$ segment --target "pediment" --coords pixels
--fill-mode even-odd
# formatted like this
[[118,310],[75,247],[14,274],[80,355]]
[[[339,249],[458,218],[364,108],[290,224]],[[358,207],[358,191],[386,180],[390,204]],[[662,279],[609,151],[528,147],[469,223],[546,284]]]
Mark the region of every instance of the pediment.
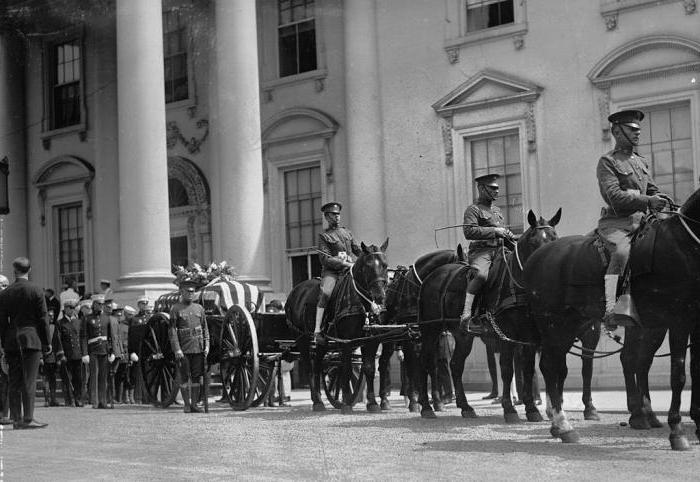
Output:
[[40,187],[44,186],[93,180],[94,174],[94,169],[90,163],[74,156],[61,156],[49,161],[40,167],[34,178],[34,184]]
[[323,137],[332,135],[338,130],[338,123],[325,113],[313,109],[303,108],[294,108],[283,111],[264,123],[262,134],[263,144],[270,144],[298,140],[311,137]]
[[700,43],[683,37],[663,35],[659,36],[650,36],[634,40],[612,51],[597,63],[589,73],[588,78],[596,85],[608,85],[613,82],[628,81],[640,78],[649,78],[673,72],[696,70],[700,67]]
[[463,83],[432,105],[433,109],[441,116],[449,116],[458,111],[472,110],[489,108],[495,105],[522,102],[531,102],[537,99],[543,88],[535,84],[503,73],[492,71],[482,71]]

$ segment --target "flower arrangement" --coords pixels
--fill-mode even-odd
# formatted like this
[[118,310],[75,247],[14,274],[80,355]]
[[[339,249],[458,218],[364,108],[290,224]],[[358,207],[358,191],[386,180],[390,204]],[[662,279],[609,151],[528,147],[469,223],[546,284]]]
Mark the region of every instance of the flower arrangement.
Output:
[[187,281],[196,283],[200,287],[204,286],[214,280],[219,279],[229,281],[236,280],[237,274],[233,266],[228,265],[225,260],[217,264],[213,262],[204,268],[196,262],[187,267],[179,266],[174,266],[174,273],[176,278],[174,282],[179,287],[183,281]]

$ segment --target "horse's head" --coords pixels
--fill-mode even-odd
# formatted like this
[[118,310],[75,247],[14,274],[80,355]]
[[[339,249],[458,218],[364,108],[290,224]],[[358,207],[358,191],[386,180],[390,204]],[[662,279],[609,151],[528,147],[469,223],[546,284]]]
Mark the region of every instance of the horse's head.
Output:
[[363,241],[361,244],[361,253],[358,257],[353,266],[352,271],[353,276],[358,287],[370,295],[371,300],[378,304],[383,304],[385,298],[388,279],[388,267],[385,252],[388,245],[388,237],[382,246],[378,247],[375,245],[367,246]]
[[519,254],[524,260],[539,247],[558,238],[557,234],[554,228],[559,223],[561,216],[561,208],[559,208],[555,214],[549,221],[541,217],[538,219],[532,210],[529,211],[528,218],[529,227],[520,237],[517,243]]

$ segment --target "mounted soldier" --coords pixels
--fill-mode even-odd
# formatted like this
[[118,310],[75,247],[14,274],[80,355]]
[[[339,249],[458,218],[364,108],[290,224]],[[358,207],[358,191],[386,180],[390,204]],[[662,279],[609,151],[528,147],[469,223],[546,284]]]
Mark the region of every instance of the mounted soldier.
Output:
[[636,152],[641,132],[640,123],[644,117],[644,113],[637,110],[626,110],[611,114],[608,118],[615,141],[615,148],[602,156],[598,163],[596,172],[600,192],[607,206],[603,207],[598,225],[598,232],[605,241],[611,256],[604,279],[605,293],[605,311],[604,320],[607,327],[614,330],[619,325],[635,325],[633,318],[622,314],[626,311],[623,307],[616,307],[619,278],[626,267],[630,252],[630,234],[639,227],[642,218],[646,212],[661,211],[671,199],[668,195],[661,193],[653,179],[645,159]]
[[463,232],[466,239],[470,241],[468,253],[468,263],[473,269],[468,272],[469,279],[467,286],[464,306],[460,319],[460,328],[464,331],[478,334],[482,332],[482,328],[472,316],[473,301],[480,292],[487,280],[490,268],[496,256],[498,248],[503,239],[514,240],[514,234],[505,227],[504,218],[499,207],[493,205],[499,194],[498,174],[487,174],[475,178],[479,195],[477,201],[465,210],[463,220]]
[[321,332],[321,328],[324,312],[339,276],[346,270],[352,267],[361,250],[348,229],[339,225],[342,206],[339,202],[330,202],[323,205],[321,209],[329,227],[324,232],[319,234],[319,241],[320,261],[323,267],[321,275],[321,290],[317,307],[314,332],[314,342],[324,344],[325,340]]
[[202,411],[199,407],[198,402],[200,398],[200,379],[205,375],[206,361],[210,346],[209,333],[204,308],[199,304],[194,302],[196,287],[196,283],[184,279],[180,285],[181,299],[170,310],[170,325],[169,336],[172,348],[176,358],[181,382],[180,386],[184,404],[184,413],[198,413]]

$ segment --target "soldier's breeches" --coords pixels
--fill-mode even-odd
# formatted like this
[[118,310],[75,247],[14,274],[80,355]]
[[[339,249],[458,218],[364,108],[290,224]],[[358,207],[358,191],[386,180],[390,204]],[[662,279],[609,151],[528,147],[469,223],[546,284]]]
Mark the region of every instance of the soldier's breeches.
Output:
[[611,258],[607,269],[606,274],[621,274],[625,267],[629,258],[631,245],[630,241],[629,232],[625,230],[617,228],[600,228],[599,232],[606,242],[608,248],[611,252]]
[[486,250],[471,254],[468,261],[473,270],[468,273],[468,281],[467,292],[474,294],[478,294],[485,283],[488,277],[489,271],[494,258],[494,250]]
[[189,379],[196,383],[199,378],[204,375],[204,369],[203,354],[185,354],[185,357],[181,360],[180,367],[181,383],[186,383],[188,379]]
[[337,277],[334,275],[326,275],[321,279],[320,294],[318,303],[318,307],[322,308],[326,307],[337,281]]
[[89,381],[89,386],[93,407],[99,404],[106,405],[107,403],[107,386],[109,363],[107,359],[107,355],[90,355],[90,361],[89,366],[90,370]]

